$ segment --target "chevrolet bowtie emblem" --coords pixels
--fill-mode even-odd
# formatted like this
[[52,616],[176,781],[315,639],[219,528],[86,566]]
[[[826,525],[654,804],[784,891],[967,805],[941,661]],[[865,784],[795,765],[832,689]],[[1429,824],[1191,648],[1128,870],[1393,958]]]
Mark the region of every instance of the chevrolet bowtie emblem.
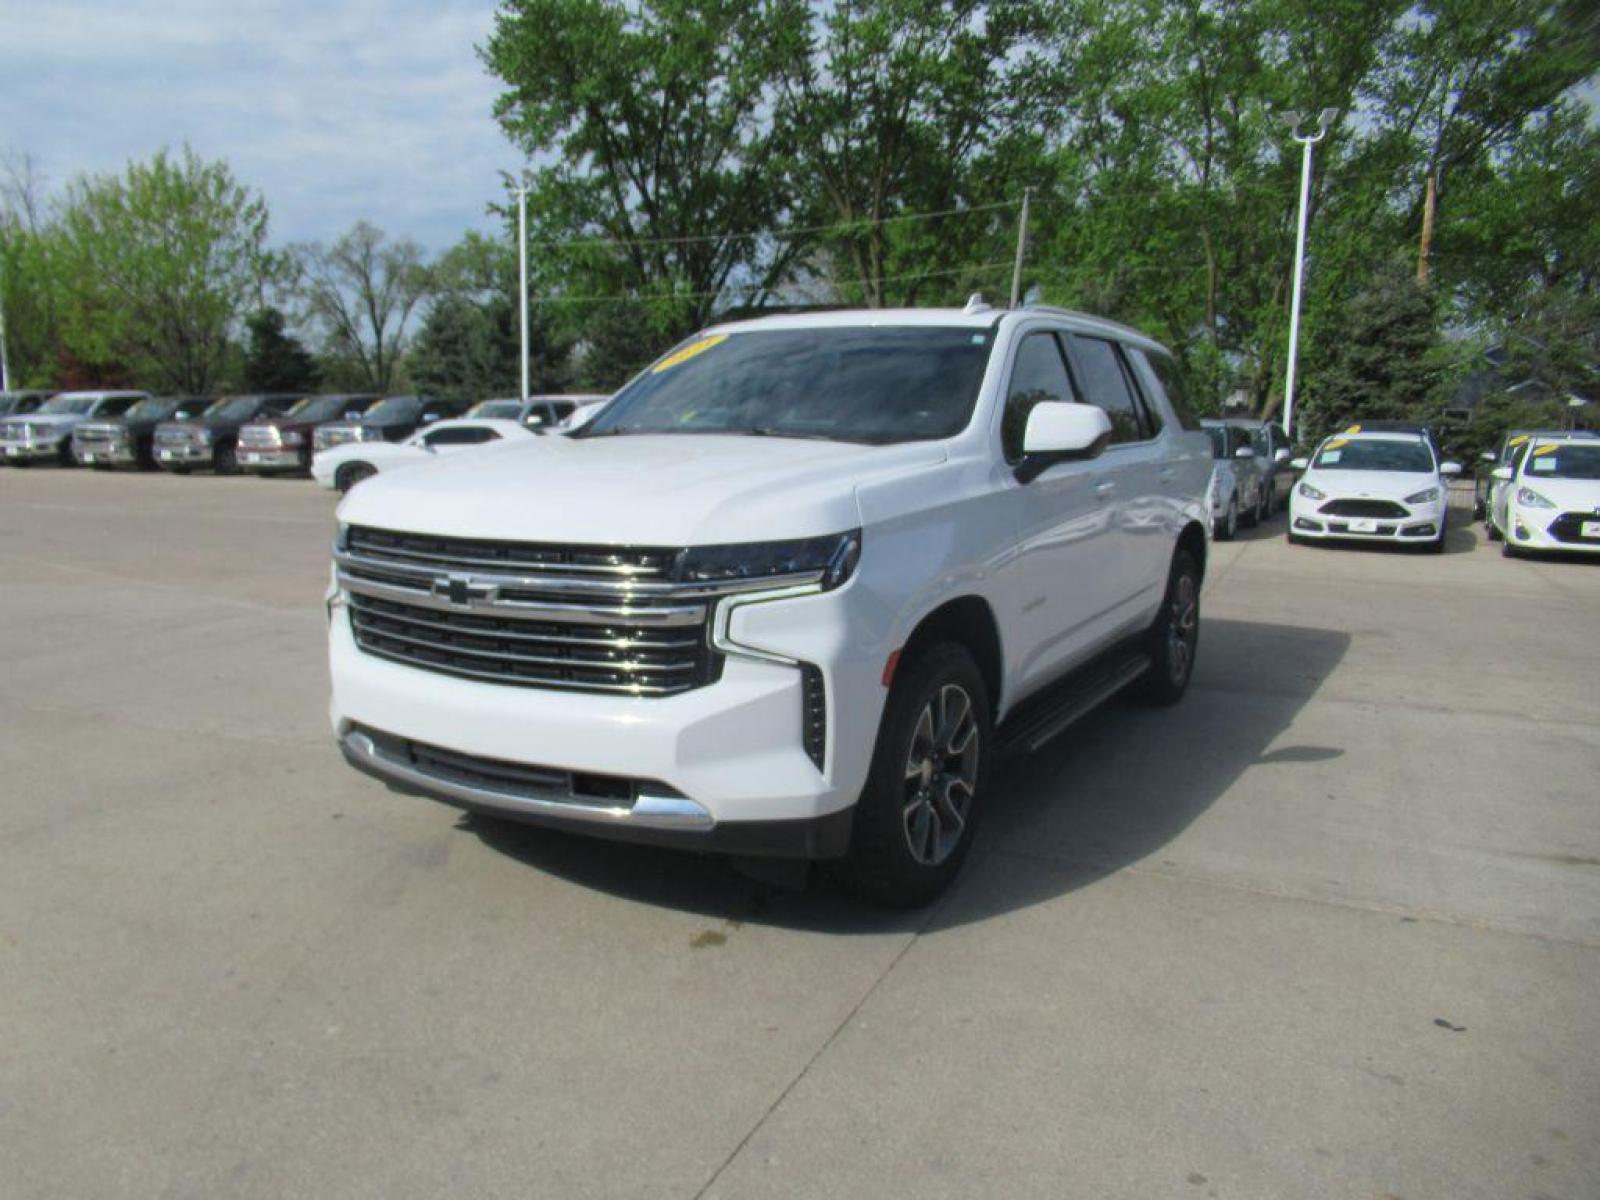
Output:
[[462,574],[450,574],[435,578],[432,587],[433,594],[440,598],[449,600],[452,604],[466,606],[475,597],[469,576]]

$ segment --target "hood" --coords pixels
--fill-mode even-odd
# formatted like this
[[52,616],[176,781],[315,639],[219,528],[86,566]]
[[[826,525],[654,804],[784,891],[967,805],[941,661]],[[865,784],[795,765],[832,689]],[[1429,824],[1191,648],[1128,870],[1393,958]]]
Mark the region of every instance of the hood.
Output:
[[1440,478],[1432,472],[1369,471],[1313,469],[1306,472],[1302,478],[1332,497],[1402,500],[1407,496],[1433,486],[1443,486]]
[[862,524],[854,489],[861,484],[932,467],[947,457],[941,442],[879,446],[752,436],[650,435],[574,439],[559,435],[529,439],[442,458],[372,479],[352,491],[338,510],[341,521],[404,531],[505,540],[651,546],[678,546],[805,537],[841,531]]
[[1600,481],[1576,479],[1546,478],[1525,471],[1516,482],[1515,487],[1526,487],[1541,495],[1562,511],[1589,513],[1600,515]]
[[37,413],[14,415],[4,417],[4,423],[13,425],[24,423],[32,427],[42,429],[69,430],[84,421],[94,419],[84,414],[61,414],[43,415]]

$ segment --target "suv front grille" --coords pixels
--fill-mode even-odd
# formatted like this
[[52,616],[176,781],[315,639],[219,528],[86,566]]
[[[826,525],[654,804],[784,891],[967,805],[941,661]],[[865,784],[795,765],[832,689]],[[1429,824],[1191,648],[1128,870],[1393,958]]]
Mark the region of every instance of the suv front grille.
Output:
[[240,432],[238,444],[241,449],[256,450],[277,449],[281,444],[281,436],[278,427],[270,425],[247,425]]
[[176,426],[158,429],[154,435],[154,440],[157,445],[172,447],[179,447],[186,446],[197,440],[197,430],[189,427]]
[[675,549],[573,546],[446,537],[389,531],[354,525],[348,532],[349,552],[369,559],[455,571],[520,568],[609,581],[669,579],[678,553]]
[[114,443],[126,440],[127,435],[126,426],[111,424],[84,424],[77,425],[73,435],[76,443],[85,446],[108,446]]
[[1320,510],[1323,515],[1353,518],[1402,519],[1410,515],[1409,511],[1401,505],[1392,501],[1363,499],[1334,499],[1323,505]]

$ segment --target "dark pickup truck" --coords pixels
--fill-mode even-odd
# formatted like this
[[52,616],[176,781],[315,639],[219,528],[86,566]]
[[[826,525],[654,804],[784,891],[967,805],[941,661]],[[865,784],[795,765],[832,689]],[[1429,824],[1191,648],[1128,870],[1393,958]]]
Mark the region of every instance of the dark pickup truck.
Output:
[[152,397],[138,402],[119,418],[86,420],[74,429],[72,437],[72,455],[79,464],[99,469],[110,469],[120,466],[135,466],[147,470],[156,469],[154,435],[158,426],[167,421],[185,420],[200,414],[214,401],[209,397]]
[[346,422],[358,420],[381,399],[377,394],[315,395],[300,401],[285,413],[254,420],[241,428],[238,443],[238,463],[244,470],[262,474],[284,472],[309,474],[316,431],[330,422]]
[[385,397],[356,420],[330,422],[315,429],[314,450],[319,451],[350,442],[367,441],[400,441],[423,427],[441,419],[462,415],[469,406],[468,402],[448,401],[413,395]]
[[297,402],[305,398],[303,393],[228,396],[219,399],[199,415],[188,420],[166,422],[158,426],[154,435],[154,451],[157,464],[164,469],[183,475],[196,468],[210,468],[221,474],[238,473],[237,444],[239,432],[245,424],[262,417],[286,413]]

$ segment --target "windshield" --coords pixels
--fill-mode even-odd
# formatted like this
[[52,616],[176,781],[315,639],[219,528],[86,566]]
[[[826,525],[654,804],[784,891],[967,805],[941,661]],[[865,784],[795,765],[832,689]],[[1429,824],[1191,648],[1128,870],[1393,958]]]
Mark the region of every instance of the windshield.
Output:
[[466,416],[475,418],[496,419],[516,419],[521,410],[521,402],[514,400],[493,400],[480,402],[467,411]]
[[1419,441],[1406,441],[1382,439],[1355,439],[1335,437],[1324,444],[1313,464],[1316,469],[1372,471],[1389,471],[1407,473],[1432,473],[1434,466],[1431,452]]
[[165,399],[153,398],[140,401],[131,407],[126,414],[126,419],[132,422],[163,419],[175,411],[178,406],[177,402]]
[[1227,457],[1227,432],[1223,427],[1207,426],[1203,428],[1212,443],[1212,455],[1214,459],[1221,459]]
[[303,399],[295,403],[285,415],[309,422],[321,422],[336,419],[351,411],[360,412],[365,402],[341,396],[316,396]]
[[1554,478],[1593,481],[1600,481],[1600,443],[1547,443],[1535,447],[1525,465],[1525,477]]
[[403,423],[414,421],[420,416],[422,404],[418,398],[402,396],[384,399],[364,415],[364,421]]
[[679,348],[630,383],[601,414],[572,436],[580,438],[625,434],[755,434],[881,444],[951,437],[968,423],[991,348],[988,331],[946,327],[768,329],[701,337]]
[[88,413],[95,403],[98,397],[93,395],[74,395],[64,394],[52,398],[37,410],[40,415],[80,415]]
[[259,398],[251,396],[242,396],[220,400],[207,409],[204,416],[208,418],[231,420],[242,420],[254,415],[260,404]]

